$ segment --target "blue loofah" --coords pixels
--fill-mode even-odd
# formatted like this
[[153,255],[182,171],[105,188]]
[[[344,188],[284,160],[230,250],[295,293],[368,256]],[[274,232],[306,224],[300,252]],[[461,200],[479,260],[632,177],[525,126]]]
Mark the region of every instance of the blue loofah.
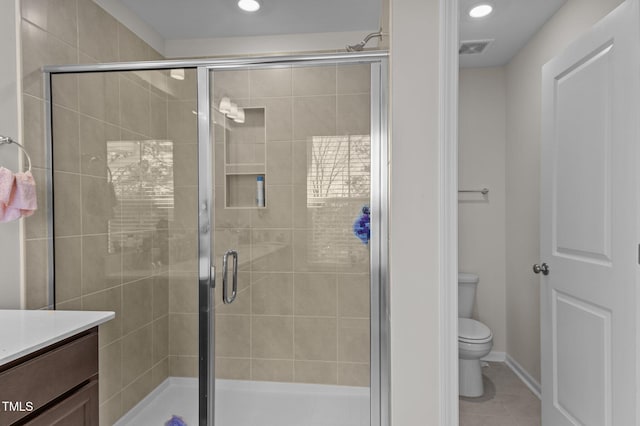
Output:
[[173,415],[172,418],[165,423],[165,426],[187,426],[187,425],[182,418],[176,415]]
[[360,239],[364,245],[369,243],[370,237],[370,211],[368,206],[364,206],[360,214],[356,220],[353,225],[353,231],[356,237]]

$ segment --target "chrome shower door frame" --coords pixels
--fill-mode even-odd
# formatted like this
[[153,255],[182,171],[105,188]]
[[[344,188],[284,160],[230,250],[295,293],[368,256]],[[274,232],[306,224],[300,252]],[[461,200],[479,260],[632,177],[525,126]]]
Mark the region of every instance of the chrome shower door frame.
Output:
[[371,426],[390,426],[390,344],[388,266],[388,210],[389,180],[388,114],[388,51],[368,51],[367,52],[244,58],[155,61],[80,65],[56,65],[43,67],[46,111],[47,175],[47,197],[51,204],[47,210],[48,224],[50,230],[49,271],[50,304],[54,304],[55,285],[54,278],[53,192],[52,129],[52,75],[58,74],[164,70],[180,68],[197,69],[198,210],[199,338],[199,426],[214,426],[215,400],[215,311],[213,297],[215,282],[213,251],[213,199],[214,138],[210,125],[212,71],[287,66],[371,64],[371,193],[370,290],[371,299],[370,322],[371,343],[370,360],[370,392]]
[[[226,61],[198,68],[198,100],[199,187],[201,214],[205,206],[212,206],[213,186],[214,145],[215,146],[214,132],[210,132],[210,89],[213,85],[213,72],[240,69],[263,68],[289,66],[311,66],[361,64],[366,63],[371,65],[370,126],[371,148],[371,187],[370,292],[370,426],[390,426],[390,343],[388,272],[388,181],[389,177],[388,136],[388,61],[386,52],[369,52],[362,54],[337,54],[252,58]],[[200,395],[200,412],[205,408],[215,414],[215,310],[211,295],[214,283],[206,280],[205,273],[214,274],[214,258],[209,259],[208,265],[204,253],[213,254],[211,230],[208,224],[200,233],[201,254],[200,259],[200,300],[202,313],[203,297],[206,297],[210,314],[207,318],[200,318],[200,324],[207,324],[209,345],[202,341],[204,335],[200,333],[201,348],[212,351],[205,360],[200,352],[201,372],[206,364],[209,377],[206,383],[209,397],[207,401]],[[209,416],[207,426],[214,426],[213,416]],[[203,247],[203,243],[210,243],[209,247]],[[204,164],[206,159],[210,159],[209,164]],[[210,214],[212,223],[216,219]]]

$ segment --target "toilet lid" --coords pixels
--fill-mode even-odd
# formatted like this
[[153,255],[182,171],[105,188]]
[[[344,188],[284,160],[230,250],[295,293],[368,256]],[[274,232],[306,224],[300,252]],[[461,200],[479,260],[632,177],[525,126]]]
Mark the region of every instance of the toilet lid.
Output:
[[461,341],[471,343],[484,343],[492,339],[492,335],[491,330],[484,324],[478,321],[468,318],[459,318],[458,331],[458,340]]

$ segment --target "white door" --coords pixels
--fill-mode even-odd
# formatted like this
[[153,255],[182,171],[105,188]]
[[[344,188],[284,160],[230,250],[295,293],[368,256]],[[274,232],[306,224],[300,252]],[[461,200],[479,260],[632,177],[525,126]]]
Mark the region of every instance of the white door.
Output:
[[541,242],[541,261],[548,265],[549,273],[541,276],[542,414],[543,426],[583,425],[604,426],[636,426],[635,400],[636,370],[635,284],[638,260],[638,218],[636,172],[637,123],[640,119],[638,104],[639,57],[640,53],[638,0],[628,0],[543,67]]

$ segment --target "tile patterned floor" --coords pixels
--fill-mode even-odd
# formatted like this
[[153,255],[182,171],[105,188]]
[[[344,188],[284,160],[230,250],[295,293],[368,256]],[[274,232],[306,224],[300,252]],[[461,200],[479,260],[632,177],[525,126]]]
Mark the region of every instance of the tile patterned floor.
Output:
[[506,364],[491,362],[488,366],[483,368],[483,379],[486,393],[480,398],[468,398],[460,397],[460,426],[541,426],[541,414],[540,401]]

